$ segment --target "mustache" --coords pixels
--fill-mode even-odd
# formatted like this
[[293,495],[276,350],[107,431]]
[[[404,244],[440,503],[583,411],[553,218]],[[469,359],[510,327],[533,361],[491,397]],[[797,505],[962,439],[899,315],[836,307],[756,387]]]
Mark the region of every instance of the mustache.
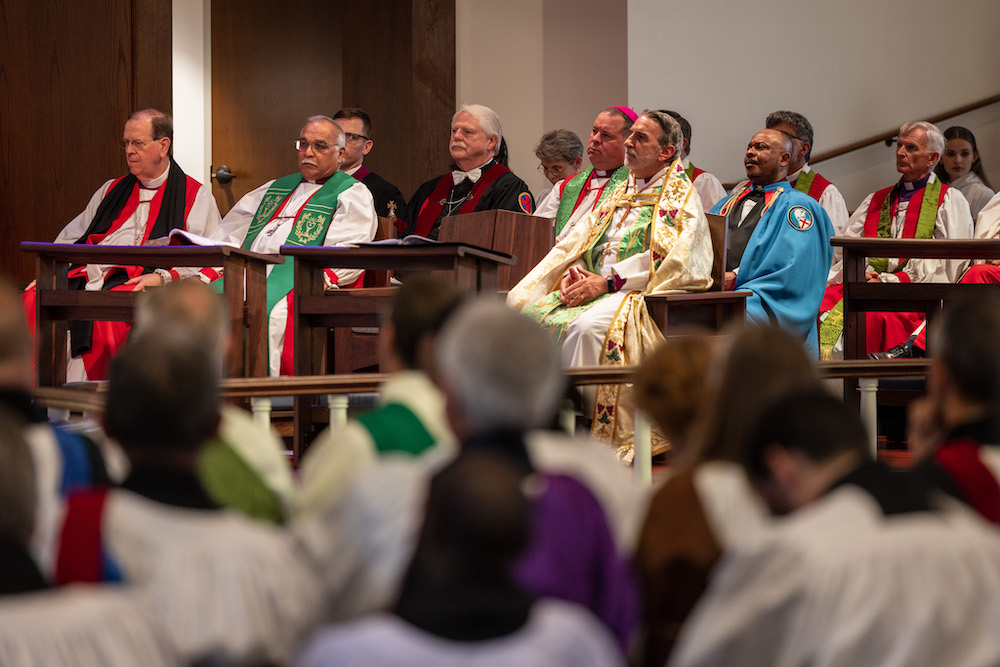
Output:
[[314,159],[310,158],[306,157],[308,158],[303,158],[300,162],[300,164],[305,165],[307,165],[318,166]]

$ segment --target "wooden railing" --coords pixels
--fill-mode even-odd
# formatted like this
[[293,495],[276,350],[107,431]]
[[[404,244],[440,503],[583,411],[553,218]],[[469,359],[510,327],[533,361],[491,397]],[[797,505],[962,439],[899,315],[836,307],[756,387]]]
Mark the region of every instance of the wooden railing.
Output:
[[[881,143],[891,146],[892,140],[898,135],[898,126],[896,128],[871,136],[841,147],[811,156],[810,163],[812,165],[873,145]],[[935,124],[941,121],[1000,102],[1000,94],[998,94],[922,119]]]

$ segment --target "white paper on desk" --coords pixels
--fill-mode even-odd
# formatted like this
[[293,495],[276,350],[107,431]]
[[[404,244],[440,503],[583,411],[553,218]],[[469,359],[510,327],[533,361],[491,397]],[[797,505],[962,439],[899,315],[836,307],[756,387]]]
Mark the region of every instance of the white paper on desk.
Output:
[[234,243],[226,243],[190,232],[179,228],[176,228],[171,230],[168,236],[149,240],[143,245],[148,246],[169,246],[184,245],[213,246],[228,245],[232,247],[239,247]]
[[438,244],[439,242],[430,238],[418,235],[409,235],[402,238],[393,238],[385,239],[355,244],[360,247],[373,246],[417,245]]

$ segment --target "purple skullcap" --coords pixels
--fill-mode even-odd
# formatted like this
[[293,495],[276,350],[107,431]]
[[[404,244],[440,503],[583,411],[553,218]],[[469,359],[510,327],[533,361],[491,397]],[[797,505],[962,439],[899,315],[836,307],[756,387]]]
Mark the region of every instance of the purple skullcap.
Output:
[[634,123],[637,119],[638,115],[632,108],[625,106],[614,106],[614,108],[620,111],[624,114]]

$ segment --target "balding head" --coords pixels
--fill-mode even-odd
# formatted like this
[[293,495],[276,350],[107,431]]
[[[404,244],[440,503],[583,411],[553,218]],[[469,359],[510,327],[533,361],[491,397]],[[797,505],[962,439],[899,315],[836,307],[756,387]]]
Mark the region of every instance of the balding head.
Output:
[[748,145],[744,161],[746,172],[749,179],[754,185],[767,185],[784,179],[787,175],[791,157],[792,141],[788,136],[778,130],[767,129],[759,131],[755,134]]

